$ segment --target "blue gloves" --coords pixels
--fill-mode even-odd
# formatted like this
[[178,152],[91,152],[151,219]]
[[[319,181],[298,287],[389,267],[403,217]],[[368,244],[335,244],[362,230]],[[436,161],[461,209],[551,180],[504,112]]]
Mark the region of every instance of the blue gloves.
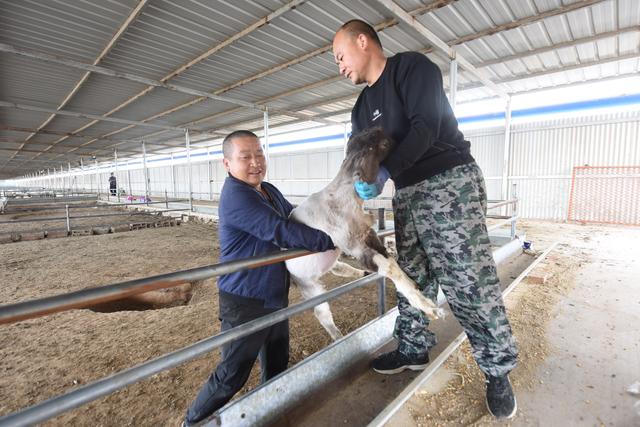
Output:
[[372,199],[378,196],[381,192],[384,186],[385,182],[389,179],[390,175],[386,168],[382,166],[380,166],[375,182],[371,184],[361,181],[355,181],[354,186],[356,192],[361,199],[366,200]]

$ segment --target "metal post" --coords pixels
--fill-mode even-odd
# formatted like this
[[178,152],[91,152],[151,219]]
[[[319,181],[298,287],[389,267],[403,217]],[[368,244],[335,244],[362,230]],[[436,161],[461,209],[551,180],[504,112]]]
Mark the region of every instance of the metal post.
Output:
[[83,159],[84,158],[80,157],[80,163],[82,178],[82,188],[83,192],[86,191],[86,184],[84,170],[83,163]]
[[176,182],[175,177],[174,155],[172,152],[171,155],[171,179],[173,191],[173,197],[176,198],[178,197],[177,194]]
[[212,168],[212,163],[210,159],[210,157],[211,147],[207,147],[207,174],[208,182],[209,194],[209,198],[212,202],[213,200],[213,185]]
[[[129,165],[129,161],[127,159],[127,177],[128,181],[129,195],[132,196],[133,196],[131,178],[130,169]],[[134,198],[131,198],[131,202],[133,199]]]
[[[516,235],[516,223],[517,219],[513,219],[511,223],[511,240],[515,239]],[[512,214],[510,215],[514,218],[517,217],[517,211],[519,200],[517,200],[512,204],[512,208],[511,210]],[[518,184],[514,183],[512,185],[512,189],[511,198],[513,199],[517,199],[517,185]]]
[[66,224],[67,232],[69,235],[71,231],[70,226],[69,206],[68,204],[67,204],[65,205],[66,215]]
[[378,315],[383,316],[386,311],[386,278],[382,275],[378,280]]
[[458,65],[457,60],[453,57],[450,62],[450,73],[449,78],[450,82],[449,93],[449,102],[454,113],[456,108],[457,83],[458,77]]
[[94,161],[94,163],[96,172],[95,173],[96,184],[97,194],[97,198],[100,199],[100,185],[98,173],[98,163],[96,158]]
[[348,124],[346,123],[344,123],[344,130],[343,128],[344,136],[344,141],[343,158],[346,158],[347,147],[349,138],[348,133]]
[[168,198],[167,191],[165,188],[165,205],[167,210],[169,208],[168,203]]
[[115,172],[116,182],[116,189],[117,199],[119,203],[120,201],[120,193],[118,185],[118,161],[117,150],[118,149],[114,148]]
[[185,128],[185,139],[187,156],[188,168],[188,173],[189,199],[190,211],[193,212],[193,207],[192,184],[192,168],[190,156],[190,141],[189,130]]
[[73,195],[73,188],[71,172],[71,165],[69,161],[68,164],[68,177],[69,175],[68,181],[69,185],[70,195]]
[[146,142],[142,141],[143,159],[143,173],[145,184],[145,200],[146,201],[148,206],[149,192],[149,183],[147,167],[146,158],[146,148],[145,143]]
[[503,152],[503,165],[502,182],[501,197],[504,201],[507,199],[508,189],[509,162],[510,154],[510,134],[511,112],[511,95],[509,97],[506,104],[505,111],[505,132]]
[[[263,143],[264,152],[266,164],[269,165],[269,117],[268,110],[266,107],[263,116],[264,121],[263,128],[264,132]],[[268,166],[265,175],[265,180],[268,180],[269,168]]]
[[385,228],[385,210],[382,206],[382,208],[378,208],[378,229],[380,230],[384,230]]

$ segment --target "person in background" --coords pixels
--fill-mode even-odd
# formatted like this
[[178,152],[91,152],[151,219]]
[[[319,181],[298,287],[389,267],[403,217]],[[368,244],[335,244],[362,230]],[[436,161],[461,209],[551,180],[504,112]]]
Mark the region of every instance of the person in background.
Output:
[[112,171],[108,180],[109,183],[110,193],[113,196],[117,195],[117,179]]
[[[228,135],[223,142],[223,163],[228,173],[220,196],[219,221],[220,263],[263,255],[285,248],[303,248],[317,253],[335,248],[331,238],[323,232],[288,219],[293,207],[276,187],[263,180],[267,169],[266,160],[260,142],[254,132],[239,130]],[[189,426],[206,418],[227,403],[246,382],[256,358],[260,360],[262,383],[287,369],[289,357],[289,326],[287,320],[252,334],[235,340],[222,348],[222,360],[208,379],[187,411],[183,426]],[[220,276],[218,280],[219,296],[219,317],[224,331],[271,313],[287,306],[290,280],[284,262],[251,269],[247,269]]]

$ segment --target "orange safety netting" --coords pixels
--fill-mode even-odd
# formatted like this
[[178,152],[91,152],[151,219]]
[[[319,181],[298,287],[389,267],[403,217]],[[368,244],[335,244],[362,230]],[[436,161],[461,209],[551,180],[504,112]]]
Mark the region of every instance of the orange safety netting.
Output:
[[568,220],[582,222],[636,225],[640,225],[640,166],[575,166],[573,170],[568,211]]

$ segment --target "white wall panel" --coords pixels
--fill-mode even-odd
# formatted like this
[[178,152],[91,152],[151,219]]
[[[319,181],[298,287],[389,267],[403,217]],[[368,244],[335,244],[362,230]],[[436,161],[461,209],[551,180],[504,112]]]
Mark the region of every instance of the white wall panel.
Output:
[[[512,127],[508,180],[510,193],[514,182],[521,200],[519,212],[522,217],[561,220],[566,219],[572,170],[573,166],[640,165],[640,110],[610,114],[549,120],[533,123],[519,124]],[[344,157],[342,146],[318,150],[271,154],[268,179],[287,196],[307,195],[324,187],[336,174]],[[492,128],[465,132],[465,136],[471,143],[471,151],[482,169],[485,177],[489,199],[500,199],[503,170],[504,128]],[[220,159],[198,158],[192,160],[192,178],[194,198],[209,199],[212,194],[217,198],[227,174]],[[151,195],[163,195],[165,188],[172,197],[173,187],[170,166],[149,168]],[[129,192],[128,176],[131,175],[131,188],[134,194],[144,194],[144,178],[141,164],[135,164],[138,168],[127,171],[125,167],[118,169],[118,186]],[[99,187],[102,193],[108,191],[109,169],[103,168],[99,174],[91,173],[75,183],[89,189]],[[176,197],[188,198],[188,164],[174,164]],[[51,183],[60,187],[64,178],[65,186],[74,183],[67,178],[57,176]],[[388,184],[383,195],[392,195],[392,186]]]

